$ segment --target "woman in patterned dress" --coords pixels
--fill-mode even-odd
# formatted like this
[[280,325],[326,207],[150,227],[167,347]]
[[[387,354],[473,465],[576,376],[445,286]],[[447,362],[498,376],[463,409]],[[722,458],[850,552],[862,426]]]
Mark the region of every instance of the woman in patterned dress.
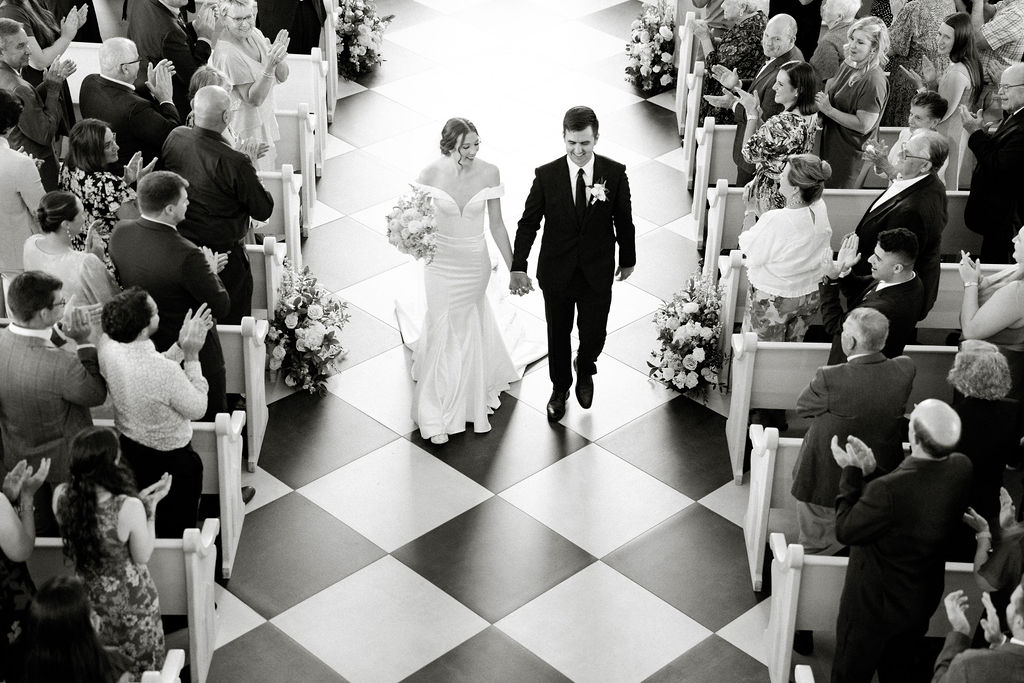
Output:
[[916,92],[916,84],[910,79],[900,76],[901,67],[915,68],[922,63],[923,56],[932,61],[941,56],[944,64],[946,55],[940,55],[938,48],[939,29],[947,16],[957,11],[953,0],[911,0],[902,7],[889,27],[891,44],[889,71],[894,77],[890,79],[889,99],[882,117],[881,126],[902,126],[907,118],[911,100]]
[[756,167],[754,178],[745,188],[745,194],[752,198],[757,216],[770,209],[778,209],[786,207],[786,199],[779,193],[779,175],[790,156],[811,152],[817,127],[815,99],[820,83],[814,69],[808,63],[794,61],[783,65],[778,72],[773,88],[776,102],[782,105],[784,110],[758,126],[761,114],[757,94],[740,91],[739,102],[748,113],[742,151],[745,160]]
[[722,5],[726,21],[736,22],[716,47],[713,43],[707,24],[699,19],[695,25],[695,36],[701,43],[704,53],[705,75],[700,105],[699,122],[710,116],[720,123],[733,124],[733,115],[709,103],[705,97],[721,96],[723,91],[720,83],[710,75],[715,64],[736,72],[741,80],[748,81],[754,78],[765,61],[761,40],[767,21],[768,2],[761,0],[725,0]]
[[170,475],[137,493],[131,472],[121,460],[117,435],[110,429],[93,427],[82,430],[71,443],[70,482],[58,486],[54,492],[53,507],[64,539],[65,553],[75,564],[76,572],[85,584],[93,607],[100,619],[100,636],[104,644],[114,648],[132,661],[131,673],[138,679],[143,671],[161,669],[165,654],[157,590],[146,565],[155,545],[155,510],[158,502],[166,496],[171,486]]

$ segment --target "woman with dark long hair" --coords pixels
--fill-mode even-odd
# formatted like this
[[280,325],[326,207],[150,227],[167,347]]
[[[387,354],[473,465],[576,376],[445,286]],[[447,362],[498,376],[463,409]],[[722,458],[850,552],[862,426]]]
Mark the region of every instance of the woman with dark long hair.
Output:
[[70,481],[54,490],[53,505],[64,542],[65,555],[74,562],[77,575],[82,578],[91,602],[101,621],[99,632],[104,644],[115,648],[131,661],[129,670],[137,679],[143,671],[160,669],[164,658],[164,642],[157,591],[146,564],[154,548],[156,504],[168,494],[172,482],[169,474],[141,492],[137,492],[131,471],[121,460],[117,436],[111,429],[93,427],[82,430],[71,443]]
[[128,669],[130,663],[117,652],[104,647],[97,632],[97,614],[92,610],[83,582],[76,577],[58,576],[50,579],[40,587],[29,609],[24,631],[19,644],[19,655],[13,665],[14,670],[8,679],[12,683],[50,683],[56,681],[73,681],[77,683],[125,683],[131,679]]

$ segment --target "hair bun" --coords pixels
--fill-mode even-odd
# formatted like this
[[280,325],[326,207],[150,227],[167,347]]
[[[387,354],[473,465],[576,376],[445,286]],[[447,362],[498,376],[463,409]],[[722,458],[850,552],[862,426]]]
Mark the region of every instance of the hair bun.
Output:
[[822,180],[826,181],[830,179],[832,175],[832,170],[831,166],[827,160],[820,160],[820,165]]
[[38,207],[36,210],[36,216],[38,224],[44,224],[48,217],[48,211],[42,207]]

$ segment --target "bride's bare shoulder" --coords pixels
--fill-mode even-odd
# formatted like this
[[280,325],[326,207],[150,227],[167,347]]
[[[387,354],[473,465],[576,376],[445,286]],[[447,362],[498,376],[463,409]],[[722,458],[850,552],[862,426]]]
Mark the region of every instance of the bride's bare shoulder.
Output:
[[488,186],[497,186],[500,182],[500,173],[497,166],[484,160],[478,158],[475,162],[478,166],[480,175]]
[[442,165],[444,161],[442,157],[430,163],[421,170],[417,178],[417,183],[435,185],[441,174]]

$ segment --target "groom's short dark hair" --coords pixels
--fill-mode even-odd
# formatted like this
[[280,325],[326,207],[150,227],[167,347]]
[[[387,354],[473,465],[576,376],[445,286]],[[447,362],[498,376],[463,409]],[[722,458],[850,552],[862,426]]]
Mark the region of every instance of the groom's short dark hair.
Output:
[[599,124],[596,114],[591,108],[584,106],[577,106],[569,109],[565,114],[563,120],[563,134],[572,131],[580,131],[585,130],[588,126],[591,127],[595,136],[598,134]]

